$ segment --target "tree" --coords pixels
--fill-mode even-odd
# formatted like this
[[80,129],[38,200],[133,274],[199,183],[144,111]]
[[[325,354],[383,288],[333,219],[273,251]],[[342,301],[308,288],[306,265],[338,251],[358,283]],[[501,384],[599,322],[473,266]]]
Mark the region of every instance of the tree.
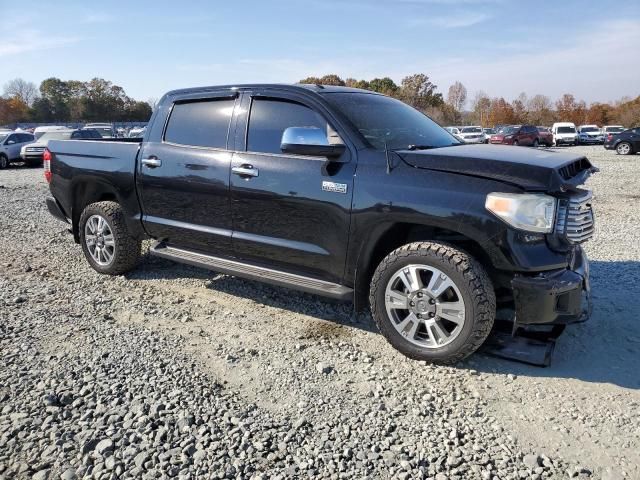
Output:
[[443,104],[442,95],[436,92],[437,86],[430,81],[428,75],[424,74],[413,74],[402,79],[400,88],[397,93],[399,98],[406,103],[418,109],[423,111],[430,107],[436,107]]
[[513,114],[513,122],[522,124],[528,122],[527,99],[527,95],[523,92],[512,102]]
[[577,125],[581,124],[585,121],[586,115],[586,105],[584,101],[576,101],[574,96],[571,94],[564,94],[556,103],[557,116],[560,121],[568,121],[576,124]]
[[527,106],[529,115],[529,121],[533,124],[542,126],[552,124],[554,119],[554,114],[552,110],[551,100],[546,95],[536,94],[528,102]]
[[329,74],[322,77],[313,77],[315,76],[308,77],[299,81],[299,83],[304,84],[332,85],[339,86],[345,86],[345,81],[336,74]]
[[586,122],[592,124],[596,124],[600,126],[608,124],[611,122],[614,114],[614,110],[610,105],[601,103],[594,103],[590,105],[590,106],[586,114]]
[[369,89],[376,92],[391,96],[396,96],[399,90],[398,86],[391,78],[387,77],[377,78],[372,79],[369,83]]
[[489,114],[491,106],[491,100],[487,94],[483,91],[477,91],[472,102],[472,107],[474,114],[474,123],[484,126],[489,125]]
[[370,86],[368,81],[364,80],[357,80],[353,78],[347,78],[345,81],[345,86],[353,88],[357,88],[361,89],[370,90]]
[[452,85],[450,86],[448,91],[447,98],[447,103],[453,107],[457,112],[462,112],[467,99],[467,89],[461,82],[457,81]]
[[20,78],[12,79],[4,85],[4,95],[9,98],[13,97],[18,98],[26,105],[30,107],[38,96],[38,91],[36,86],[34,83],[26,81]]
[[13,123],[27,121],[29,116],[29,108],[20,97],[12,97],[7,99],[0,97],[0,125],[4,124],[8,125]]
[[506,125],[514,123],[514,113],[513,108],[503,97],[492,99],[489,112],[489,123],[492,125]]

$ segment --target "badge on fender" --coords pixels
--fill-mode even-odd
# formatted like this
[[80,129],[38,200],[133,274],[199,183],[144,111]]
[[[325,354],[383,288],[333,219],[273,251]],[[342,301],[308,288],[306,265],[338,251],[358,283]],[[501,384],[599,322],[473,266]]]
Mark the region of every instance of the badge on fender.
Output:
[[347,184],[331,182],[329,181],[322,181],[322,190],[324,191],[336,193],[341,193],[346,194],[347,192]]

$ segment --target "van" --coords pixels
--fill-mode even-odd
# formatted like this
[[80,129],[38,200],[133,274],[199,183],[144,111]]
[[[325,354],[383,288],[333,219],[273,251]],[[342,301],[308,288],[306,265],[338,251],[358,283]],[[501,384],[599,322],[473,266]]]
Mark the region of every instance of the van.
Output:
[[555,146],[566,145],[577,145],[578,140],[577,131],[574,123],[568,122],[558,122],[553,124],[551,131],[553,135],[553,141]]

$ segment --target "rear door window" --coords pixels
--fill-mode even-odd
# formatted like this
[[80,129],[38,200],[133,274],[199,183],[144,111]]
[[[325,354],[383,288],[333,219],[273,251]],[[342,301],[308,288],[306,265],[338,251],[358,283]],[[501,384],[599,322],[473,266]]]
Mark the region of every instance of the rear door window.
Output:
[[183,145],[223,149],[227,148],[227,138],[235,100],[231,99],[222,99],[179,103],[174,104],[166,129],[164,138],[166,142]]
[[298,103],[282,100],[254,98],[251,107],[247,143],[247,151],[254,152],[281,154],[281,141],[284,130],[290,127],[316,127],[328,132],[328,123],[321,115],[310,108]]

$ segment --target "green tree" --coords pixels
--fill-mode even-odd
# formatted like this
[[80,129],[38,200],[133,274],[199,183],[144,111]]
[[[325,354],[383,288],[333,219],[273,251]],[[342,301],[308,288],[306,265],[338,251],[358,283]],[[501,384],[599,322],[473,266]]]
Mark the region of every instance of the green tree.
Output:
[[417,109],[424,111],[429,107],[440,107],[443,103],[442,95],[436,92],[437,86],[430,81],[428,75],[424,74],[413,74],[402,79],[398,94],[398,98]]

